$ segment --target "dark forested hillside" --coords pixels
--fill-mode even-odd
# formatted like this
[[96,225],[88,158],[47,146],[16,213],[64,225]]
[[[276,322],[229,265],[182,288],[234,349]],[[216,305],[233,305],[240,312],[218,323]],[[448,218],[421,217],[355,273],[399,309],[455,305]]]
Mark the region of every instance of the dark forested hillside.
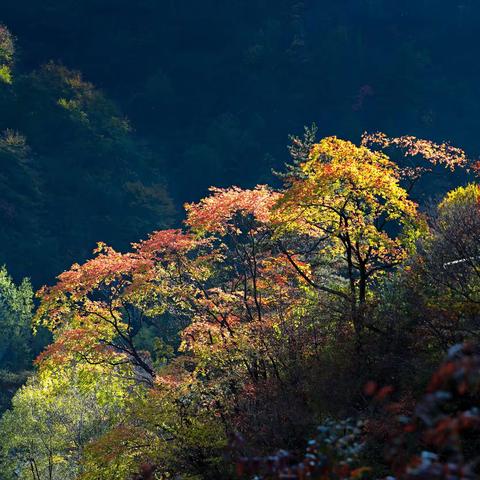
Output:
[[[21,245],[0,244],[0,261],[14,262],[13,272],[32,275],[38,281],[45,281],[80,255],[83,259],[98,238],[123,247],[132,230],[144,233],[151,227],[171,222],[171,211],[164,212],[167,194],[153,193],[154,184],[166,185],[177,205],[203,195],[209,185],[250,185],[271,179],[271,167],[279,169],[287,157],[285,146],[288,133],[300,133],[304,124],[317,123],[320,136],[331,133],[357,141],[363,131],[383,130],[392,135],[409,134],[461,144],[473,156],[480,150],[475,129],[479,112],[476,28],[480,7],[474,0],[444,1],[341,0],[336,2],[275,0],[185,2],[144,0],[134,3],[123,0],[54,1],[4,0],[0,18],[16,37],[15,73],[9,99],[3,91],[1,127],[20,131],[36,161],[26,188],[37,189],[47,176],[41,207],[33,192],[20,194],[43,211],[29,217],[41,231],[37,239],[23,244],[24,233],[7,224]],[[135,225],[139,204],[131,196],[154,195],[163,207],[140,217],[149,226]],[[88,109],[103,103],[92,124],[82,128],[80,108],[72,103],[57,104],[64,96],[70,103],[73,95]],[[69,206],[76,191],[84,200],[72,226]],[[74,74],[68,71],[82,71],[84,81],[94,85],[61,86]],[[121,227],[112,218],[124,214],[125,204],[134,210]],[[88,176],[78,176],[78,170],[93,162],[97,166]],[[123,196],[113,185],[130,184]],[[87,101],[77,97],[99,90]],[[68,115],[69,129],[58,129]],[[64,67],[41,67],[51,61]],[[15,259],[28,257],[24,268]]]

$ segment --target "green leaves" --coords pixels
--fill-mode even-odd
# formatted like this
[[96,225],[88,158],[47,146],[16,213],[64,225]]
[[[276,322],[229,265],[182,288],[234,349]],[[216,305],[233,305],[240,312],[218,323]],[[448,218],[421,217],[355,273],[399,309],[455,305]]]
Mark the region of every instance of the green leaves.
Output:
[[64,480],[75,479],[81,471],[80,461],[84,447],[119,422],[123,415],[127,398],[136,394],[141,394],[138,387],[123,378],[119,370],[80,364],[72,368],[48,372],[44,371],[31,377],[25,386],[20,389],[13,399],[12,409],[5,413],[0,423],[1,444],[2,476],[11,474],[15,471],[22,478],[27,478],[32,467],[39,472],[39,478],[48,478],[54,480]]
[[11,67],[13,63],[14,51],[14,44],[12,36],[5,26],[0,25],[0,83],[10,84],[12,81]]
[[2,332],[0,339],[0,368],[12,370],[21,370],[30,367],[31,354],[30,350],[32,337],[31,327],[31,323],[33,308],[33,293],[32,288],[28,280],[24,279],[22,283],[17,287],[9,275],[5,267],[0,267],[0,329]]

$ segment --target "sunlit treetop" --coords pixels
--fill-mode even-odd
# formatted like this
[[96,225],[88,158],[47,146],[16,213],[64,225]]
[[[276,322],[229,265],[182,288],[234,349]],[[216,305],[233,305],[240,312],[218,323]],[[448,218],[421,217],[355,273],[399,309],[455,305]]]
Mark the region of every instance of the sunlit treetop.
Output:
[[145,258],[153,256],[155,257],[161,254],[174,253],[186,253],[200,244],[199,241],[193,234],[186,233],[178,229],[170,229],[157,231],[151,234],[148,239],[132,245],[139,255]]
[[[102,285],[107,285],[117,280],[119,275],[125,275],[130,274],[139,268],[142,260],[140,257],[130,254],[123,254],[118,252],[102,243],[99,243],[97,249],[95,250],[96,256],[81,265],[75,264],[67,271],[60,274],[56,286],[49,289],[50,293],[56,294],[59,292],[67,293],[73,296],[73,298],[79,298],[89,292]],[[43,289],[42,294],[47,293],[47,289]]]
[[400,174],[398,166],[382,153],[373,152],[364,146],[358,147],[352,143],[329,136],[313,147],[309,159],[299,166],[304,178],[297,178],[279,202],[277,209],[277,221],[281,221],[286,228],[300,229],[308,233],[316,232],[320,235],[345,232],[351,233],[358,227],[356,234],[361,242],[363,234],[374,235],[382,230],[379,225],[394,220],[403,223],[414,220],[417,214],[417,205],[409,199],[407,193],[399,184]]
[[[316,254],[329,258],[336,258],[345,262],[351,282],[351,299],[356,298],[358,291],[360,302],[364,301],[367,282],[372,276],[400,264],[415,247],[415,242],[419,234],[421,223],[416,203],[410,200],[406,191],[400,184],[400,169],[386,155],[335,137],[328,137],[313,146],[308,160],[300,164],[294,176],[288,179],[289,186],[275,208],[274,222],[277,228],[277,236],[300,233],[317,239]],[[359,291],[355,284],[360,281]]]
[[[435,233],[439,238],[436,243],[438,248],[442,249],[449,256],[454,256],[453,261],[458,261],[452,265],[467,267],[470,266],[478,274],[479,249],[480,229],[480,185],[471,183],[463,187],[458,187],[447,194],[438,206],[438,215],[435,221]],[[453,268],[450,268],[448,272],[453,273]],[[468,283],[464,280],[464,284]]]
[[[459,187],[447,193],[444,199],[439,203],[439,211],[445,213],[452,207],[464,206],[467,208],[473,208],[480,209],[480,185],[472,183],[464,187]],[[477,210],[477,214],[480,214],[480,210]]]
[[186,224],[194,231],[200,233],[210,233],[225,234],[230,230],[237,230],[234,226],[237,215],[250,216],[255,221],[261,224],[267,223],[270,219],[271,209],[276,202],[280,195],[274,192],[266,186],[260,185],[251,190],[243,190],[237,187],[232,187],[227,189],[215,188],[210,189],[211,195],[203,199],[197,203],[186,204],[187,217]]
[[169,254],[184,254],[201,243],[191,234],[184,233],[180,230],[161,230],[150,235],[148,239],[132,245],[134,251],[127,253],[120,253],[103,243],[99,243],[94,252],[95,256],[91,259],[82,264],[75,264],[68,270],[59,275],[57,283],[54,287],[42,289],[40,293],[44,299],[61,293],[70,295],[74,299],[78,299],[99,288],[115,284],[118,292],[125,282],[131,282],[134,275],[144,273],[153,267],[153,262],[157,259],[168,259]]

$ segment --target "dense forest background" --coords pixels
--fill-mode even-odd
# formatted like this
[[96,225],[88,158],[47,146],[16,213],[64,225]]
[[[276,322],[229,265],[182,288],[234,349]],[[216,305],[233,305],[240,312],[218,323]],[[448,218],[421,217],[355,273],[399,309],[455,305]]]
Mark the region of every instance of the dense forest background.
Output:
[[[200,198],[210,185],[225,186],[233,184],[245,187],[272,180],[271,168],[280,169],[288,157],[286,146],[288,134],[301,132],[304,124],[317,123],[320,137],[331,134],[357,141],[363,132],[381,130],[391,135],[411,134],[439,141],[447,139],[476,156],[480,148],[476,132],[480,106],[478,98],[477,26],[480,4],[472,0],[408,0],[400,2],[385,0],[293,1],[289,0],[175,1],[140,0],[134,4],[125,0],[3,1],[1,19],[15,37],[15,60],[12,83],[0,91],[0,130],[10,129],[22,137],[2,139],[2,165],[22,164],[22,168],[2,171],[0,201],[0,264],[5,262],[16,279],[29,275],[36,286],[49,281],[73,262],[85,260],[99,239],[124,250],[131,241],[159,227],[180,224],[180,204]],[[430,196],[447,189],[446,180],[439,176],[424,189]]]

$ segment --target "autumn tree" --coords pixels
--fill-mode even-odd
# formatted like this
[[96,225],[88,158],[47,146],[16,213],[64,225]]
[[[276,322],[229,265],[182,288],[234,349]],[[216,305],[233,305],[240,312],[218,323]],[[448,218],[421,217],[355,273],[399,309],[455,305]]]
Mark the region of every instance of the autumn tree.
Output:
[[[212,194],[196,204],[186,205],[187,215],[186,222],[193,232],[212,242],[221,262],[217,266],[222,268],[222,272],[217,271],[212,283],[203,300],[208,300],[213,310],[201,319],[213,325],[218,324],[231,336],[235,336],[235,325],[240,326],[247,323],[261,323],[268,300],[265,294],[265,284],[260,283],[265,267],[265,262],[271,255],[271,247],[268,223],[272,206],[278,196],[265,187],[261,186],[253,190],[243,190],[234,187],[229,189],[212,189]],[[218,320],[212,322],[218,316]]]
[[89,364],[106,363],[113,364],[132,363],[138,367],[147,375],[146,380],[151,381],[154,374],[152,367],[144,356],[137,350],[133,338],[143,322],[143,312],[136,308],[136,303],[130,289],[135,273],[145,265],[141,258],[127,254],[123,255],[103,245],[99,245],[96,257],[88,261],[83,265],[73,265],[71,269],[60,275],[56,286],[42,289],[42,302],[36,314],[36,324],[44,326],[52,330],[56,336],[55,342],[43,353],[39,361],[68,362],[78,360],[78,356]]
[[[301,163],[299,171],[288,179],[287,187],[276,208],[275,220],[280,249],[302,278],[315,288],[343,299],[349,306],[357,335],[365,328],[363,312],[366,303],[372,292],[371,288],[380,276],[401,264],[414,249],[420,230],[421,223],[417,210],[417,205],[408,198],[408,194],[400,185],[400,173],[398,168],[387,156],[330,136],[314,146],[307,161]],[[306,260],[314,265],[326,260],[337,263],[342,279],[336,280],[321,277],[321,270],[302,266],[301,262]],[[299,241],[303,237],[307,241]]]

